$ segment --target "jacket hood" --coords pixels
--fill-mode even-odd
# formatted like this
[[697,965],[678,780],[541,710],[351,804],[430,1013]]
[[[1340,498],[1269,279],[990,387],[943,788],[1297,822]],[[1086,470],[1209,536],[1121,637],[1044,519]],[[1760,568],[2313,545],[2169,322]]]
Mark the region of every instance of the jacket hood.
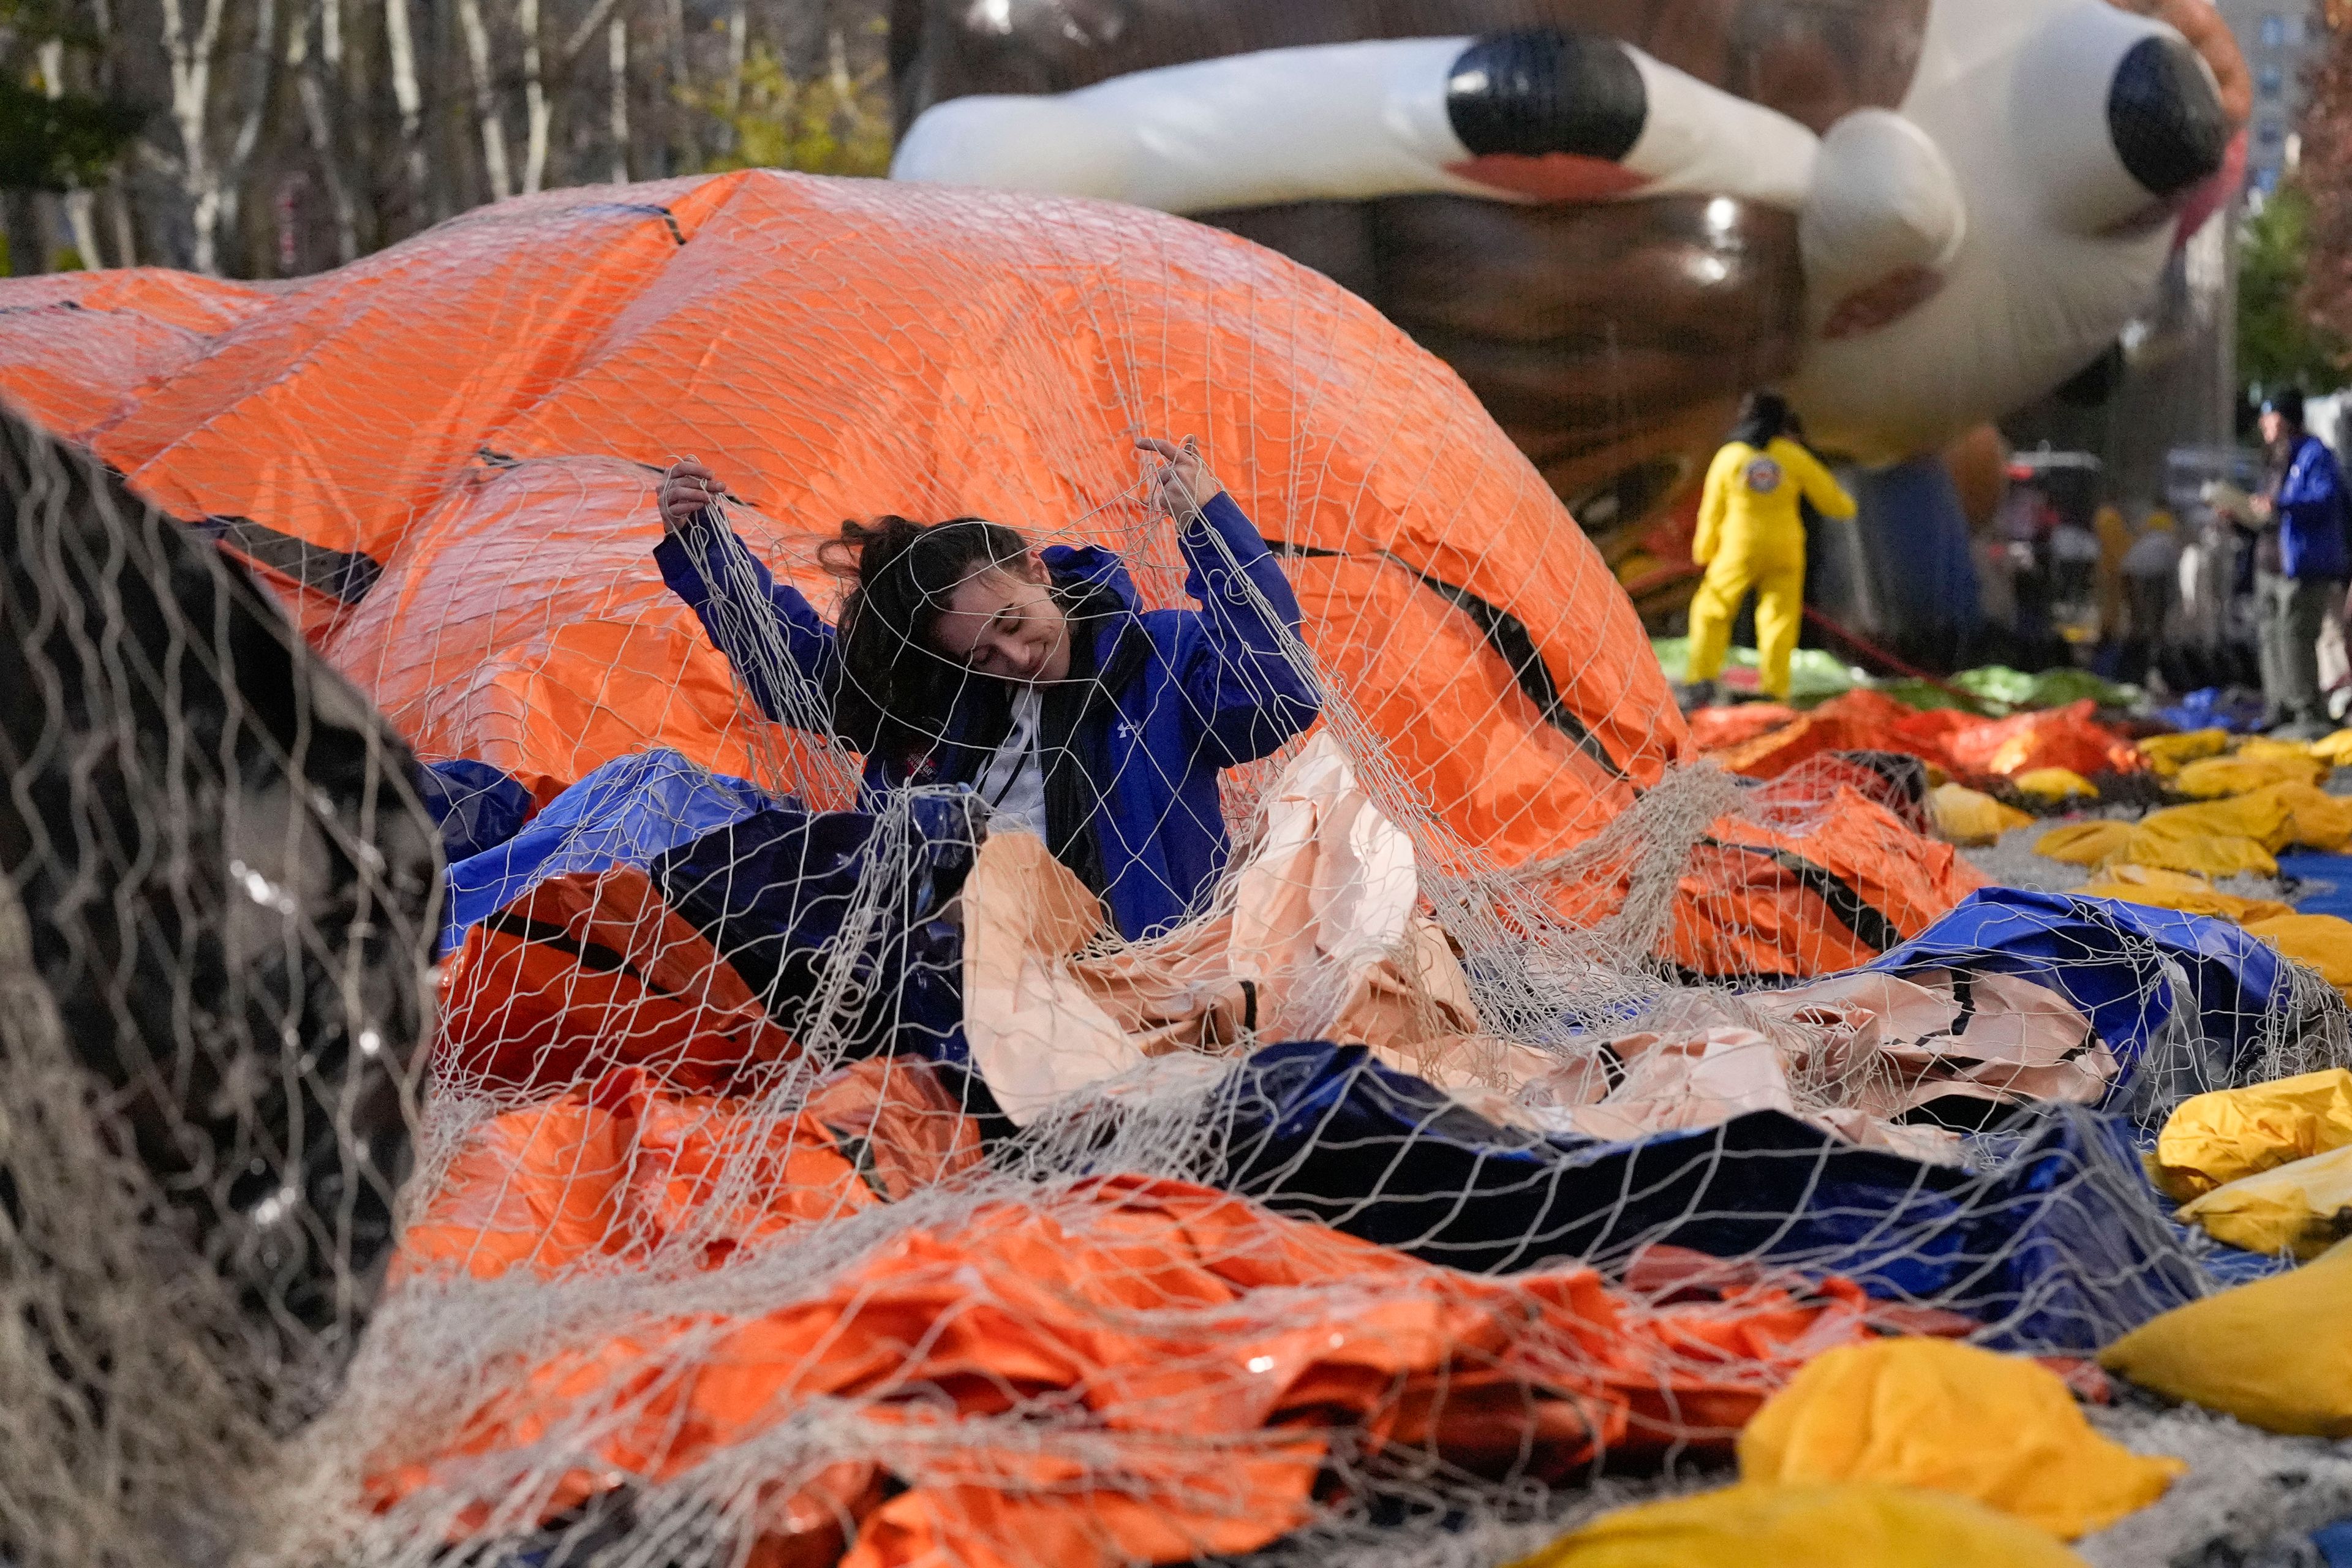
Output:
[[1105,592],[1116,597],[1121,606],[1131,614],[1141,614],[1140,594],[1122,559],[1115,552],[1096,545],[1046,547],[1039,556],[1057,585],[1077,588],[1086,597]]

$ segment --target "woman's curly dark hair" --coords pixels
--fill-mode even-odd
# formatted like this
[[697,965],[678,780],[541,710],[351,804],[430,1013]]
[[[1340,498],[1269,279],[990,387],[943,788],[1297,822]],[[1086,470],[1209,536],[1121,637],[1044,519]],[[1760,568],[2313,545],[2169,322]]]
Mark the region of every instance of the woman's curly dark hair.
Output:
[[840,537],[821,546],[818,558],[826,568],[852,584],[836,629],[844,679],[836,700],[836,722],[854,745],[901,766],[922,755],[940,741],[958,695],[974,677],[937,652],[930,640],[955,589],[982,569],[1013,569],[1030,547],[1021,532],[1005,525],[969,515],[929,525],[887,514],[867,523],[844,521]]

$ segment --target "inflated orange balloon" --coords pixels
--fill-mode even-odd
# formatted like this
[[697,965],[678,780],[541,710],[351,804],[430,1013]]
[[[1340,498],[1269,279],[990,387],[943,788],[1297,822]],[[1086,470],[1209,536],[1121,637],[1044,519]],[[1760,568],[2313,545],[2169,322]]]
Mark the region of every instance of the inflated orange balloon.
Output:
[[[209,520],[288,596],[330,655],[366,687],[427,757],[478,756],[533,780],[568,781],[614,757],[657,744],[739,774],[780,745],[653,566],[652,479],[678,455],[699,457],[743,500],[733,517],[755,552],[830,606],[812,547],[847,517],[983,513],[1040,534],[1118,543],[1161,603],[1178,594],[1174,542],[1135,501],[1135,434],[1193,435],[1261,531],[1290,547],[1316,653],[1400,752],[1403,772],[1464,839],[1517,859],[1589,836],[1683,751],[1685,729],[1630,606],[1563,507],[1452,373],[1360,301],[1314,273],[1219,231],[1127,208],[761,172],[533,196],[466,215],[386,252],[290,286],[216,285],[152,271],[11,282],[0,298],[39,305],[0,328],[0,390],[96,449],[176,516]],[[83,375],[97,340],[117,342],[121,372]]]

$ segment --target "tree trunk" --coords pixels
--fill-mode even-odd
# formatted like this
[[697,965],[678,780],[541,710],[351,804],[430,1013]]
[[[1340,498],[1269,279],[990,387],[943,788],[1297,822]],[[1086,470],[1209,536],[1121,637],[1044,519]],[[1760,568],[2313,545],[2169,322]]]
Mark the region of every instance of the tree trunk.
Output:
[[630,146],[627,25],[625,18],[616,15],[607,24],[609,81],[609,135],[612,146],[612,178],[614,184],[625,184],[630,181],[629,155]]
[[[358,257],[357,216],[341,167],[319,70],[309,50],[310,16],[305,16],[290,29],[286,65],[295,82],[308,137],[328,195],[335,229],[337,260],[346,264]],[[322,52],[330,74],[340,62],[339,0],[314,0],[312,10],[320,22]]]
[[129,203],[118,179],[110,183],[105,191],[105,205],[115,247],[115,265],[122,267],[135,266],[140,261],[136,235]]
[[183,0],[161,0],[166,54],[170,63],[171,116],[183,148],[175,172],[189,207],[192,228],[190,267],[202,273],[217,271],[216,226],[222,198],[220,176],[207,146],[212,63],[225,9],[225,0],[205,0],[203,18],[193,35],[187,26]]
[[217,226],[234,240],[237,230],[241,199],[271,98],[278,56],[276,36],[276,0],[256,0],[252,55],[252,78],[246,110],[221,174]]
[[527,132],[527,142],[522,191],[532,195],[542,189],[549,152],[551,109],[545,87],[541,38],[541,0],[518,0],[518,25],[522,36],[522,54]]
[[[73,185],[62,196],[62,207],[73,247],[82,268],[97,269],[105,264],[99,249],[94,216],[94,203],[91,192]],[[41,42],[38,56],[45,93],[52,100],[61,98],[65,90],[63,42],[56,38]]]
[[723,90],[724,116],[728,125],[722,135],[722,149],[730,153],[737,150],[736,121],[740,110],[744,69],[748,57],[748,16],[747,0],[732,0],[727,15],[727,72]]
[[489,41],[478,0],[457,0],[457,14],[465,37],[474,90],[474,106],[481,134],[486,174],[493,200],[504,200],[514,194],[504,132],[492,77]]
[[0,191],[0,217],[4,217],[10,276],[26,277],[47,270],[46,244],[38,206],[38,193],[27,188]]
[[678,95],[690,80],[686,52],[683,0],[663,0],[662,23],[666,56],[667,90],[662,100],[667,106],[666,118],[672,131],[672,145],[675,166],[663,171],[666,174],[698,171],[704,165],[696,128],[698,117],[679,112]]
[[407,0],[384,0],[386,43],[394,100],[400,117],[401,142],[415,210],[421,220],[432,212],[421,132],[422,100]]

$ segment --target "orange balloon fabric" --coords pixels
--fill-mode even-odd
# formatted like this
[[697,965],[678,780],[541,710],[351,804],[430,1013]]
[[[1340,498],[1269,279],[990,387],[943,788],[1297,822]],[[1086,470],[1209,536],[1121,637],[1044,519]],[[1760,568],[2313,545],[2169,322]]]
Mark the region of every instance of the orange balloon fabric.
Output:
[[[499,1370],[452,1429],[407,1431],[373,1467],[378,1508],[429,1489],[436,1508],[499,1484],[518,1449],[562,1430],[576,1457],[542,1505],[551,1513],[632,1477],[677,1478],[833,1400],[856,1401],[868,1440],[853,1461],[771,1445],[761,1452],[770,1491],[756,1522],[763,1561],[885,1564],[1053,1562],[1076,1568],[1253,1551],[1307,1520],[1324,1458],[1336,1443],[1484,1475],[1561,1479],[1605,1453],[1653,1454],[1677,1443],[1721,1451],[1761,1404],[1819,1351],[1902,1327],[1847,1283],[1748,1279],[1651,1308],[1620,1295],[1583,1266],[1493,1279],[1447,1269],[1182,1182],[1120,1175],[977,1205],[953,1223],[914,1226],[834,1276],[806,1276],[758,1306],[646,1317],[579,1344],[534,1345],[524,1365]],[[669,1096],[633,1071],[475,1128],[404,1241],[403,1274],[695,1268],[709,1270],[714,1302],[734,1270],[758,1271],[762,1247],[803,1226],[855,1214],[911,1187],[861,1182],[843,1141],[892,1103],[923,1116],[924,1180],[951,1183],[978,1150],[920,1064],[874,1062],[828,1083],[798,1117],[763,1124],[736,1103]],[[712,1190],[709,1174],[756,1156],[765,1178]],[[460,1517],[460,1532],[486,1527],[479,1509]]]
[[1712,754],[1729,770],[1759,779],[1773,779],[1824,752],[1874,749],[1909,753],[1959,777],[2012,778],[2041,768],[2063,768],[2085,776],[2139,771],[2145,765],[2136,747],[2093,720],[2095,705],[2088,700],[2000,720],[1982,720],[1953,710],[1916,710],[1881,693],[1862,689],[1826,701],[1810,712],[1758,733],[1740,736],[1728,721],[1709,721],[1706,731]]
[[593,1079],[612,1067],[642,1066],[675,1086],[699,1090],[722,1090],[740,1076],[798,1054],[791,1037],[772,1020],[749,986],[704,936],[667,907],[642,870],[617,866],[599,874],[554,877],[470,931],[438,973],[441,1016],[434,1068],[448,1082],[486,1089],[551,1089]]
[[[739,776],[793,777],[786,743],[737,698],[726,666],[653,568],[652,479],[678,455],[700,457],[744,500],[733,515],[752,548],[826,608],[838,597],[810,557],[843,518],[980,512],[1049,536],[1112,542],[1138,559],[1147,595],[1176,596],[1175,552],[1133,501],[1136,433],[1192,434],[1261,531],[1292,547],[1313,645],[1381,727],[1455,833],[1507,860],[1567,848],[1624,806],[1684,752],[1685,731],[1628,601],[1550,490],[1449,369],[1336,284],[1233,236],[1153,214],[1009,195],[754,171],[626,187],[563,190],[476,211],[332,273],[260,289],[142,272],[6,282],[0,301],[34,300],[151,346],[95,384],[82,374],[91,336],[0,326],[0,390],[51,426],[84,439],[175,516],[236,520],[226,540],[267,571],[309,629],[431,758],[477,756],[531,781],[570,782],[614,757],[661,744]],[[1507,616],[1535,652],[1534,668],[1516,668],[1475,617]]]
[[155,268],[110,271],[52,273],[7,280],[5,297],[11,311],[5,331],[0,331],[0,387],[33,417],[63,438],[86,444],[120,416],[141,386],[176,375],[203,356],[224,333],[271,306],[278,295],[272,286],[247,284]]
[[1979,723],[1954,732],[1948,743],[1958,772],[2012,777],[2042,768],[2063,768],[2084,776],[2137,771],[2142,765],[2137,748],[2092,720],[2095,703],[2086,700],[2056,709],[2021,714],[2006,720]]

